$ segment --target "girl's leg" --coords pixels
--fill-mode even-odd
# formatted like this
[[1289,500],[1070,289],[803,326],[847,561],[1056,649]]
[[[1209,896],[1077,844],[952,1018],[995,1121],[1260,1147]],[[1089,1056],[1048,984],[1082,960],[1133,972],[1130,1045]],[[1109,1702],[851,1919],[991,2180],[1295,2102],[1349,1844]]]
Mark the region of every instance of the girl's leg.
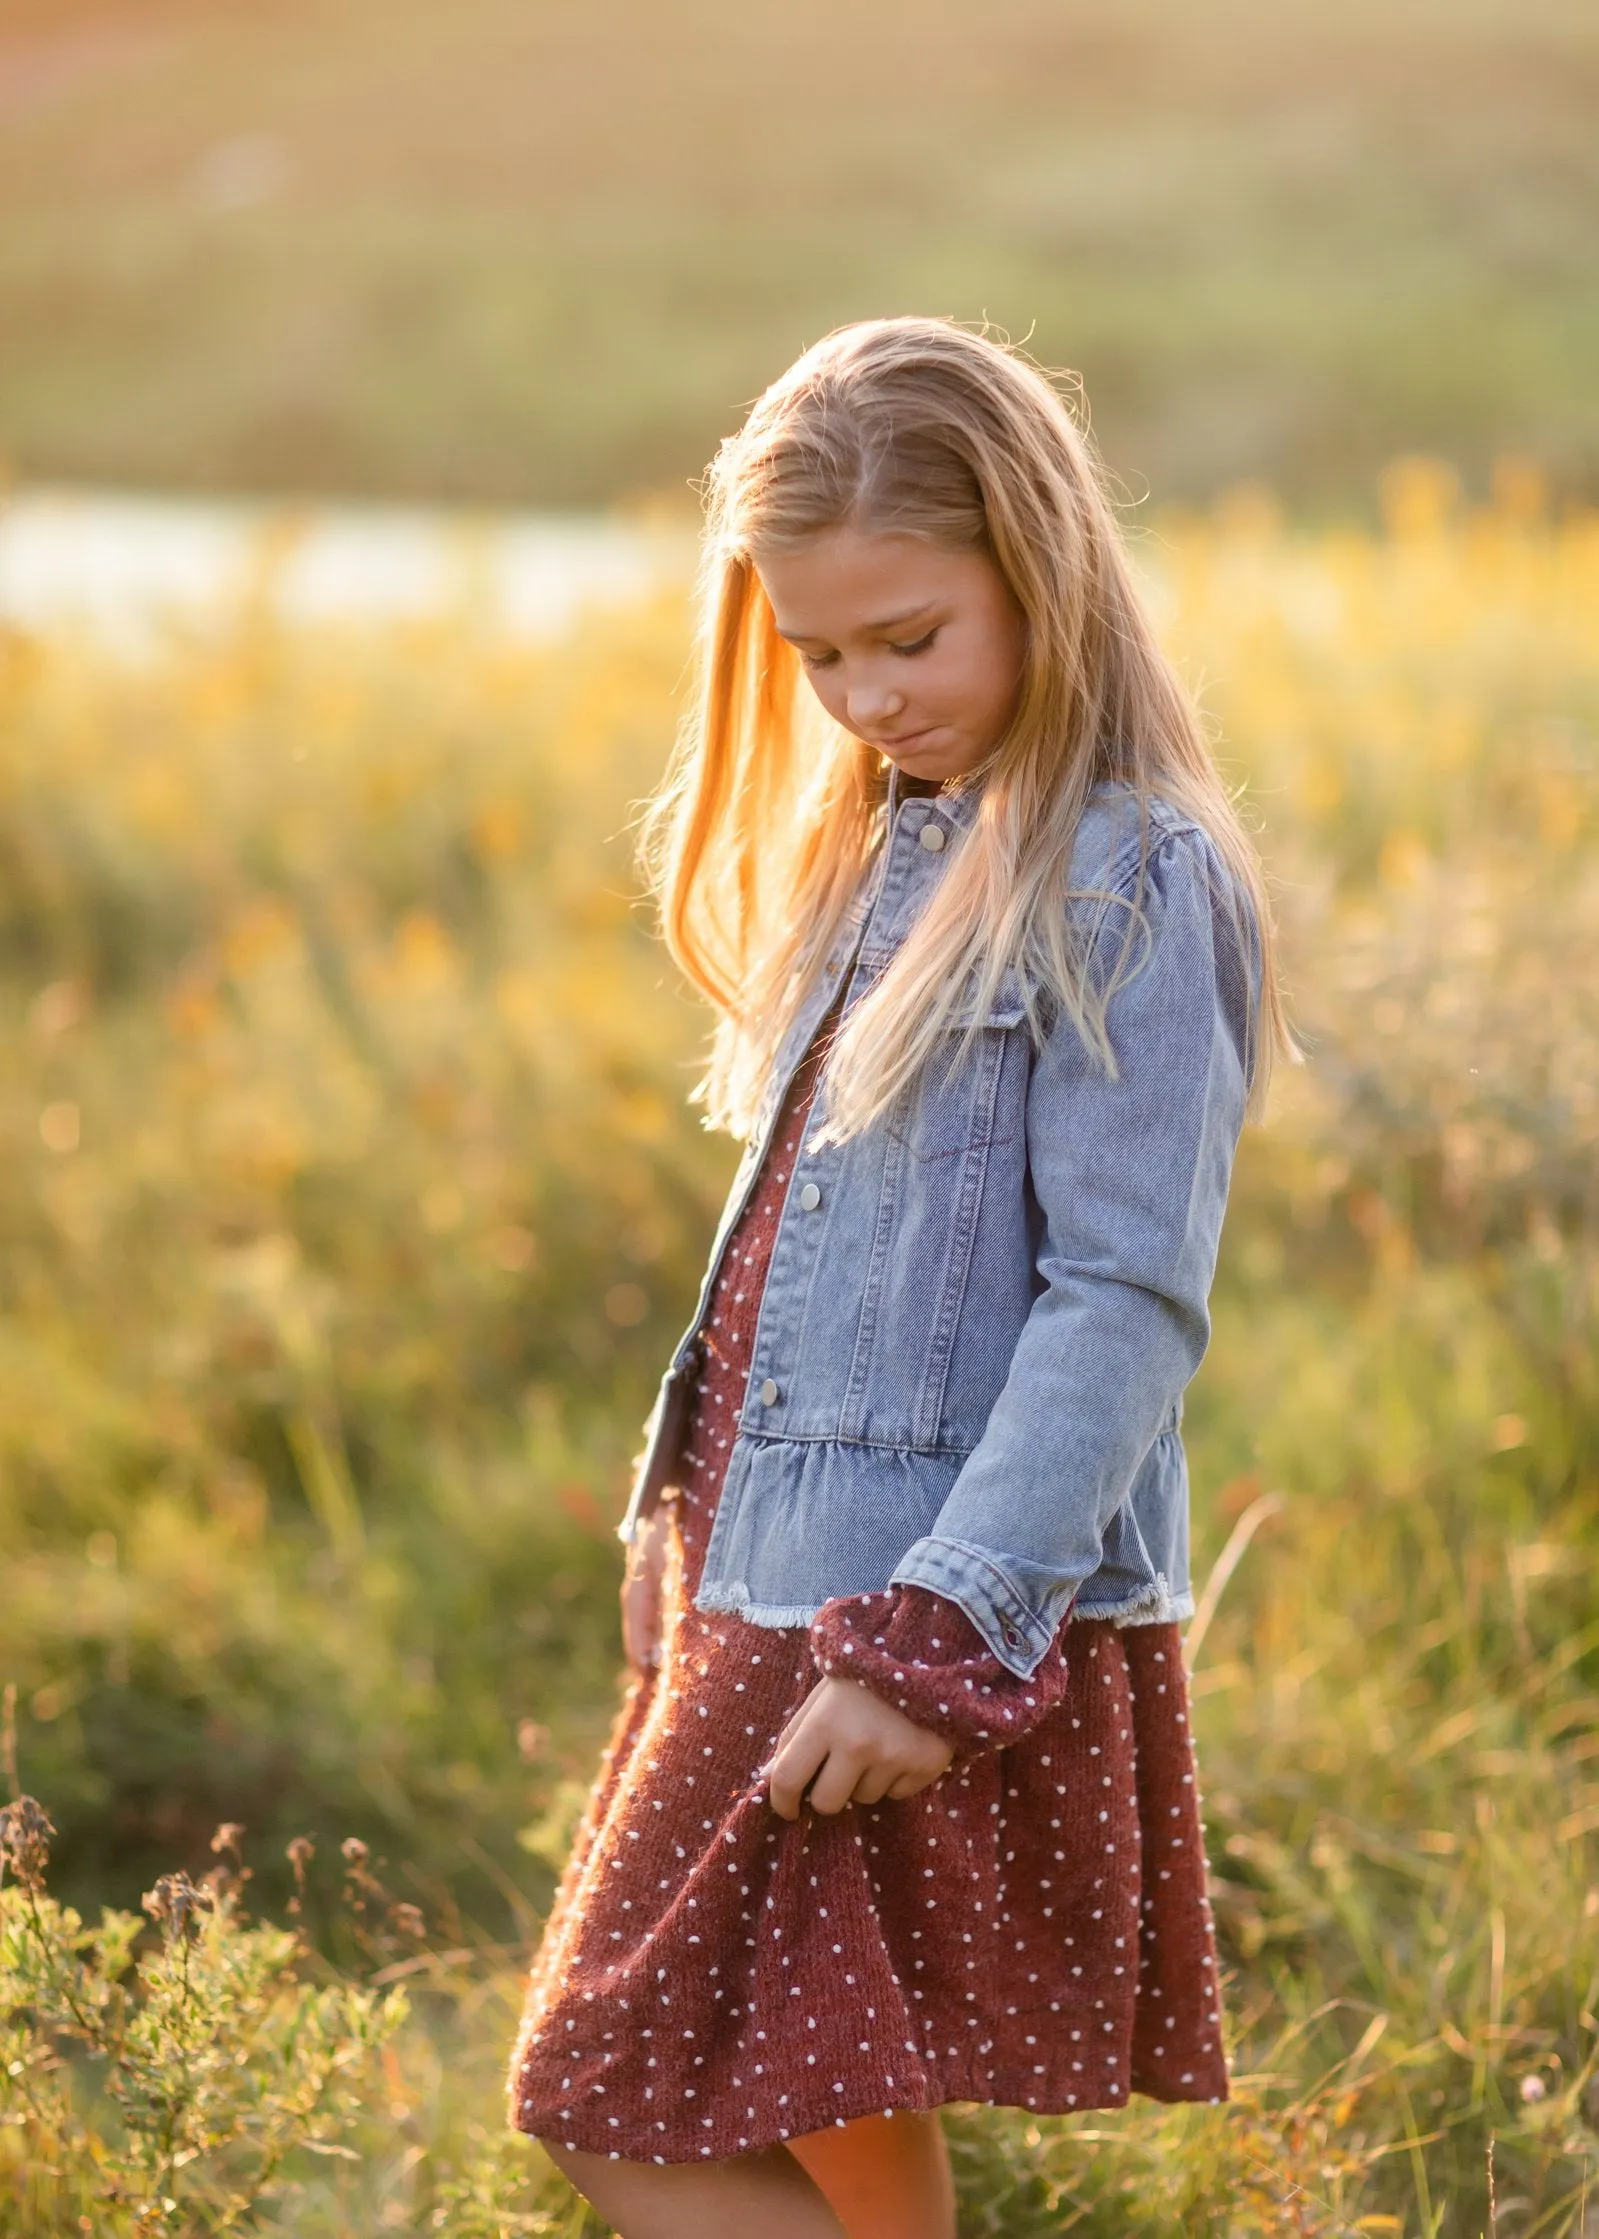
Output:
[[[541,2140],[542,2147],[572,2184],[614,2228],[620,2239],[749,2239],[752,2233],[763,2239],[850,2239],[822,2192],[785,2148],[779,2146],[717,2163],[664,2165],[612,2159]],[[934,2225],[917,2239],[942,2239]]]
[[955,2201],[947,2149],[937,2113],[898,2112],[891,2116],[873,2115],[790,2141],[788,2150],[803,2166],[834,2210],[848,2239],[955,2239]]

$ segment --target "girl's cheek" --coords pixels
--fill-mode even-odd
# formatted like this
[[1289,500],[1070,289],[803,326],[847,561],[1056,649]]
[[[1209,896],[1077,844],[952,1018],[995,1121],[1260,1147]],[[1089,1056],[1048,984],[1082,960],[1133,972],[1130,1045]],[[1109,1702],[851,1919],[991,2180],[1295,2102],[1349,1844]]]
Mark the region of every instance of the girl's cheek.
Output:
[[843,721],[843,695],[829,670],[817,671],[811,670],[806,672],[806,678],[817,699],[827,713],[837,720]]

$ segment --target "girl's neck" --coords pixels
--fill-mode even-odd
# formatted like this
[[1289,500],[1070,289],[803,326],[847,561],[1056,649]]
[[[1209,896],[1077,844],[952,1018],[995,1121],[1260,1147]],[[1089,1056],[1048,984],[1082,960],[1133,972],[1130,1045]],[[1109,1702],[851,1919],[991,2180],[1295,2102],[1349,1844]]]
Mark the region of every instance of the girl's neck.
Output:
[[944,789],[941,780],[916,777],[902,771],[898,778],[897,797],[915,796],[924,797],[938,794]]

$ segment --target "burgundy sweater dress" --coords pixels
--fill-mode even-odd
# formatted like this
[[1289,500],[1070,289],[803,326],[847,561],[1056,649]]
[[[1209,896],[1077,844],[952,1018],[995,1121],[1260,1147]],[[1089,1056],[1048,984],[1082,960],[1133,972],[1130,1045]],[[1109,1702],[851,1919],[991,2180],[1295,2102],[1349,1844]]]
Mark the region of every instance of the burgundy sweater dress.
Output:
[[[553,2142],[625,2159],[721,2159],[866,2115],[976,2101],[1053,2112],[1120,2106],[1134,2090],[1164,2101],[1223,2100],[1228,2090],[1194,1760],[1177,1626],[1068,1621],[1030,1680],[1007,1672],[957,1605],[916,1587],[830,1602],[807,1629],[768,1629],[691,1606],[742,1400],[763,1282],[831,1021],[795,1076],[746,1211],[728,1238],[701,1333],[708,1363],[684,1432],[666,1586],[661,1664],[629,1685],[536,1958],[510,2074],[512,2125]],[[955,1746],[949,1772],[915,1797],[783,1822],[766,1801],[763,1770],[783,1726],[824,1672],[866,1683]]]

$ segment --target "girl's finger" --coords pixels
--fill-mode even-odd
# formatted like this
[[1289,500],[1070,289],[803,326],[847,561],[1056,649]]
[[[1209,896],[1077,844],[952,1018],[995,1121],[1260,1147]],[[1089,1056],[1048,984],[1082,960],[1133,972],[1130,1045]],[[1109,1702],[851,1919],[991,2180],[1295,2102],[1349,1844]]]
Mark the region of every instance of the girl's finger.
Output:
[[644,1523],[639,1537],[630,1545],[621,1591],[622,1631],[627,1660],[637,1672],[660,1664],[662,1603],[671,1519],[669,1508],[657,1509]]
[[770,1763],[768,1779],[768,1795],[773,1809],[785,1820],[797,1819],[806,1788],[828,1757],[826,1743],[815,1739],[808,1740],[803,1730],[778,1749]]
[[865,1768],[865,1761],[855,1753],[832,1749],[810,1785],[808,1800],[813,1811],[824,1816],[834,1816],[849,1803]]
[[937,1772],[912,1771],[901,1773],[887,1789],[886,1793],[890,1800],[904,1800],[919,1793],[939,1778],[946,1767]]
[[793,1738],[799,1731],[813,1705],[821,1683],[817,1684],[790,1716],[779,1734],[774,1750],[774,1758]]
[[636,1580],[629,1580],[623,1583],[620,1596],[623,1643],[628,1663],[636,1671],[643,1670],[645,1647]]
[[635,1670],[642,1671],[658,1662],[660,1623],[660,1580],[645,1573],[625,1581],[621,1595],[623,1640],[628,1661]]
[[896,1774],[892,1764],[878,1763],[867,1768],[858,1779],[849,1801],[863,1805],[874,1805],[895,1791]]

